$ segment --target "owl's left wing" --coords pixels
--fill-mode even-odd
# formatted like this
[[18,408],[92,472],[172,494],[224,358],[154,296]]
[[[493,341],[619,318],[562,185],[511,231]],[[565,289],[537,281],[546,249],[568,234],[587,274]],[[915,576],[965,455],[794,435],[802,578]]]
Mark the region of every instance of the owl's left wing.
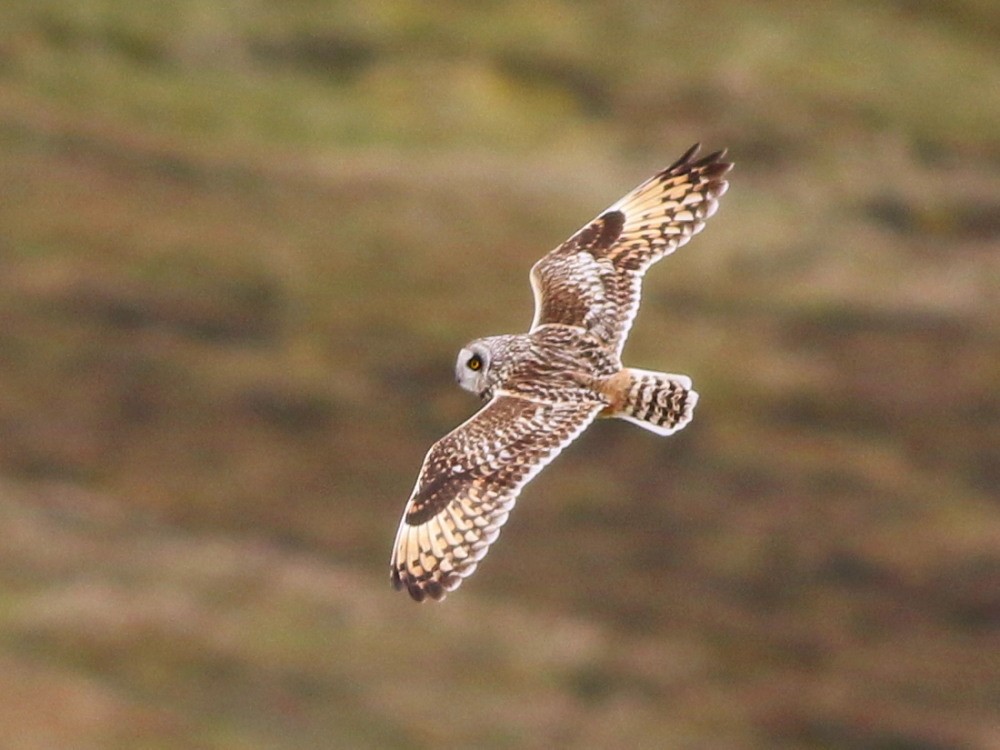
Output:
[[704,228],[705,223],[717,210],[719,198],[727,191],[726,174],[733,165],[724,161],[725,151],[720,151],[696,160],[697,143],[673,164],[637,187],[559,246],[540,259],[532,268],[530,278],[535,300],[535,314],[530,330],[552,323],[579,327],[591,332],[608,347],[620,355],[639,305],[642,277],[651,265],[687,242]]
[[424,460],[416,485],[405,509],[394,544],[391,563],[391,582],[397,590],[405,588],[413,599],[421,601],[428,597],[440,600],[472,574],[505,523],[522,488],[589,425],[604,406],[601,402],[569,403],[544,402],[503,394],[496,396],[474,416],[433,445]]

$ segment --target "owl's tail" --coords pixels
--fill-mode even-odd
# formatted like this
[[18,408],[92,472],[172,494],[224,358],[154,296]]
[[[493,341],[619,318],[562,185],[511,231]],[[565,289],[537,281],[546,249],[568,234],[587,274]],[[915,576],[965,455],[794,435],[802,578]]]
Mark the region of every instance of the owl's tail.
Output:
[[686,426],[692,420],[694,408],[698,400],[698,393],[693,390],[690,378],[683,375],[655,372],[626,367],[620,374],[628,377],[620,380],[621,388],[618,392],[615,406],[605,415],[627,420],[660,435],[670,435]]

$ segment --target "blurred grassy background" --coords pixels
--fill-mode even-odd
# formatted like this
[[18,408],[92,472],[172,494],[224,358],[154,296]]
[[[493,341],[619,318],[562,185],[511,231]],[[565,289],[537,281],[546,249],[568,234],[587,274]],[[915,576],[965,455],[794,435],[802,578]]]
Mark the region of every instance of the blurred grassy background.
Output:
[[[1000,747],[1000,507],[1000,257],[1000,11],[993,0],[778,3],[773,1],[407,3],[7,0],[0,8],[0,742],[4,748],[857,748],[881,750]],[[523,330],[532,315],[527,270],[536,258],[696,140],[732,150],[732,188],[704,235],[652,272],[626,357],[630,364],[691,374],[703,398],[692,427],[666,441],[622,423],[600,423],[530,487],[483,570],[443,606],[418,606],[387,588],[387,559],[396,524],[426,447],[478,406],[451,383],[455,350],[477,335]]]

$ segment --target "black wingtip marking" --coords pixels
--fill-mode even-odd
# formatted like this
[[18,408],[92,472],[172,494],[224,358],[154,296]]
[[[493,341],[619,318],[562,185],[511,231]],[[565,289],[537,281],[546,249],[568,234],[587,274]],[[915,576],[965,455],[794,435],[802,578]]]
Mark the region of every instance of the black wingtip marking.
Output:
[[696,160],[694,158],[700,150],[702,144],[696,143],[689,148],[684,154],[671,165],[662,171],[661,175],[676,174],[694,169],[702,169],[702,176],[710,178],[720,177],[732,169],[733,164],[724,160],[728,153],[728,149],[724,148],[711,153]]
[[680,157],[664,171],[670,172],[688,165],[693,158],[699,151],[701,147],[700,142],[696,142]]
[[436,601],[441,601],[447,593],[441,583],[435,580],[429,580],[425,582],[423,591],[429,596]]

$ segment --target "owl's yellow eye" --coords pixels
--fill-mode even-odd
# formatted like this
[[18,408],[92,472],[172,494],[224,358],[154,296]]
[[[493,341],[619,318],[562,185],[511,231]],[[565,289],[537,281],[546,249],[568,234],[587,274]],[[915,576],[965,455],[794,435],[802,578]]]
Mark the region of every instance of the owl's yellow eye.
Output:
[[477,371],[481,369],[483,362],[481,357],[477,354],[475,354],[466,362],[467,366],[470,370]]

